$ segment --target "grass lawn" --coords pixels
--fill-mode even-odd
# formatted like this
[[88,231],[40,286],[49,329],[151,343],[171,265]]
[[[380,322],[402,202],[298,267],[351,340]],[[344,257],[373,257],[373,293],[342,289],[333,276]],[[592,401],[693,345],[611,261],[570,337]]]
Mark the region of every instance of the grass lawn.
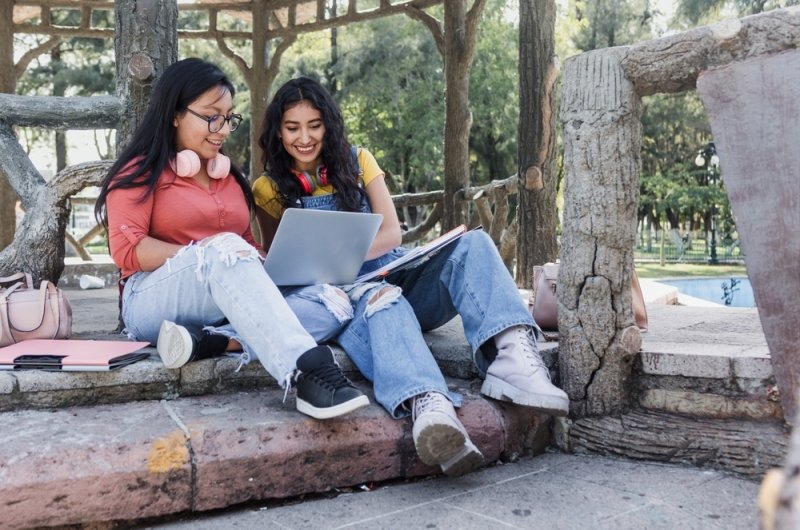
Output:
[[747,276],[747,272],[744,265],[711,265],[703,263],[684,263],[666,264],[663,268],[658,262],[653,263],[636,263],[635,267],[638,275],[641,278],[655,279],[673,277],[714,277]]

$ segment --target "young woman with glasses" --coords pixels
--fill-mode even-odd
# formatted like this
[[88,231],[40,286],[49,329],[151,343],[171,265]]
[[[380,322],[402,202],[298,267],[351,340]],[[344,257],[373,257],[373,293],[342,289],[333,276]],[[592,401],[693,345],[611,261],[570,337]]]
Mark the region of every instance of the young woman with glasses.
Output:
[[157,344],[158,351],[167,368],[177,368],[192,360],[218,354],[226,349],[243,348],[242,361],[247,363],[253,354],[284,388],[297,385],[297,409],[319,420],[340,415],[367,404],[367,397],[345,378],[328,347],[321,346],[306,332],[260,263],[262,251],[249,230],[254,202],[248,181],[221,151],[227,136],[240,125],[241,116],[232,112],[234,87],[219,67],[199,59],[185,59],[170,66],[156,83],[149,106],[138,129],[108,173],[96,205],[96,214],[108,228],[111,256],[122,271],[122,315],[128,337]]

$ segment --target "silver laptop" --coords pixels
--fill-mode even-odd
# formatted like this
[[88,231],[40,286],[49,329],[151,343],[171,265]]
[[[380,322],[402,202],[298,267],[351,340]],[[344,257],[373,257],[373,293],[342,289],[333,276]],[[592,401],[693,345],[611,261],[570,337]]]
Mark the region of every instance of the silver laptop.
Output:
[[333,284],[346,284],[353,283],[364,261],[369,248],[379,229],[383,215],[374,214],[294,208],[289,208],[284,212],[265,261],[265,269],[277,286],[300,286],[326,283]]

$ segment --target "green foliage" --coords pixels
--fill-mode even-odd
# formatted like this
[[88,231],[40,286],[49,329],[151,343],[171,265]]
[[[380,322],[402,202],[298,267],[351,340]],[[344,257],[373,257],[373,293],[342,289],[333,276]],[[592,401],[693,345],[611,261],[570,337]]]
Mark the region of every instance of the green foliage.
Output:
[[659,94],[645,99],[642,120],[642,173],[639,218],[649,217],[658,227],[663,219],[669,220],[669,228],[678,228],[685,232],[702,228],[707,231],[711,229],[709,225],[712,205],[716,208],[718,220],[731,218],[729,203],[720,178],[716,179],[716,186],[710,179],[711,175],[705,167],[699,168],[693,162],[698,153],[711,139],[710,128],[701,103],[695,92],[680,94]]
[[476,47],[475,57],[470,77],[470,103],[473,119],[470,141],[470,147],[474,154],[472,164],[472,184],[482,184],[492,180],[505,178],[516,172],[517,154],[517,134],[519,115],[518,36],[518,27],[505,18],[505,13],[500,9],[502,2],[491,2],[485,10]]
[[573,37],[573,42],[579,50],[584,51],[633,43],[650,38],[652,34],[653,10],[650,0],[570,0],[570,13],[578,23],[578,28]]
[[423,27],[407,17],[391,17],[347,28],[347,32],[340,32],[341,53],[339,61],[333,68],[341,88],[337,95],[348,126],[351,142],[366,146],[375,153],[382,166],[393,173],[396,185],[403,191],[441,189],[444,110],[444,84],[441,58],[430,33]]
[[679,0],[674,22],[676,26],[690,27],[709,23],[724,17],[740,17],[759,13],[793,5],[800,5],[800,0]]

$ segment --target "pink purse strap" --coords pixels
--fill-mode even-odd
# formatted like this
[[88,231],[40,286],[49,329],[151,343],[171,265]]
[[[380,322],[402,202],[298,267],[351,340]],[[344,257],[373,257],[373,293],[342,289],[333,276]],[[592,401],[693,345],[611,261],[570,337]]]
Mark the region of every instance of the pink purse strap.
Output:
[[28,273],[19,272],[10,276],[4,277],[0,277],[0,284],[9,283],[19,280],[24,279],[28,289],[33,289],[33,285],[32,274]]

